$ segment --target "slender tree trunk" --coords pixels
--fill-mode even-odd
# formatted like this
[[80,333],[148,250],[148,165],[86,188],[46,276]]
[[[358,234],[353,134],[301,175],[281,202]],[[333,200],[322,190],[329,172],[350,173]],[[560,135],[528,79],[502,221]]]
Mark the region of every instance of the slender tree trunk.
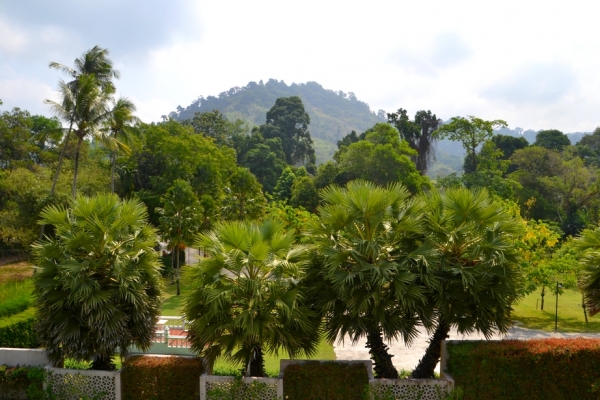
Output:
[[388,351],[389,348],[383,341],[381,330],[377,329],[368,332],[366,346],[369,350],[371,357],[374,362],[374,370],[376,378],[381,379],[381,378],[394,379],[398,379],[398,373],[393,365],[392,360],[393,355],[390,355]]
[[116,153],[117,152],[113,151],[111,153],[111,193],[114,193],[115,191],[115,179],[116,159]]
[[545,285],[543,285],[541,295],[541,308],[539,308],[543,311],[544,310],[544,306],[545,290]]
[[[49,193],[49,197],[53,196],[62,165],[64,156],[66,152],[70,138],[70,136],[72,129],[73,122],[71,122],[66,136],[64,145],[59,158],[57,167],[51,188]],[[42,239],[45,231],[45,225],[41,225],[40,233],[39,238]]]
[[175,252],[173,248],[171,251],[171,280],[172,278],[171,284],[174,284],[175,282]]
[[252,358],[249,363],[247,372],[248,376],[257,377],[262,377],[266,376],[266,372],[265,367],[264,358],[261,346],[256,346],[252,352]]
[[176,295],[179,296],[180,294],[180,249],[178,244],[176,253],[177,251],[176,259],[177,257],[176,266]]
[[442,340],[446,339],[450,330],[450,325],[443,321],[440,321],[432,337],[430,338],[428,347],[423,357],[419,362],[419,363],[412,373],[410,378],[419,379],[423,379],[434,378],[434,373],[441,356],[441,344]]
[[72,197],[75,198],[76,194],[76,188],[78,173],[79,164],[80,152],[81,146],[83,142],[83,136],[79,136],[79,138],[76,149],[75,162],[73,179],[72,190]]
[[73,122],[71,122],[66,136],[64,145],[59,158],[56,172],[54,177],[52,186],[50,192],[50,196],[54,194],[55,189],[60,172],[62,165],[64,156],[66,152],[70,138],[70,136],[72,129]]
[[584,314],[585,322],[586,323],[588,323],[588,319],[587,312],[586,308],[585,299],[583,292],[582,293],[582,306]]

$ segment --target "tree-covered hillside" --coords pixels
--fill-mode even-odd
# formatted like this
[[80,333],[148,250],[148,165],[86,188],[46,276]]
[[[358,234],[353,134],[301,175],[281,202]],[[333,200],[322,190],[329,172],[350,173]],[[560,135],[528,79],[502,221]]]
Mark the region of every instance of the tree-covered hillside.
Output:
[[316,82],[311,82],[287,85],[284,81],[271,79],[267,82],[251,82],[243,87],[235,87],[221,93],[217,96],[200,97],[186,108],[179,106],[176,112],[170,113],[169,117],[181,121],[193,118],[194,114],[198,112],[209,112],[216,109],[225,115],[229,120],[241,119],[256,127],[265,123],[265,115],[278,98],[296,96],[300,97],[310,118],[309,131],[315,143],[317,163],[321,163],[331,158],[336,148],[336,142],[353,130],[357,132],[362,132],[370,128],[375,124],[385,120],[385,114],[381,110],[377,115],[369,109],[369,105],[359,100],[352,92],[348,93],[326,89]]

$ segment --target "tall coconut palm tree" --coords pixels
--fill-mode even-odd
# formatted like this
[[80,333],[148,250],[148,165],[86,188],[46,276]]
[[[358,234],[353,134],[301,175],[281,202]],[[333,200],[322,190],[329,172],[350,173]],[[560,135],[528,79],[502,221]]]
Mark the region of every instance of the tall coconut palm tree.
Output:
[[93,74],[101,90],[108,93],[113,94],[116,90],[112,79],[118,79],[120,76],[120,72],[114,69],[112,61],[108,58],[109,54],[109,49],[103,49],[96,45],[91,49],[87,51],[74,60],[74,67],[70,67],[56,62],[50,62],[49,68],[58,69],[73,79],[68,83],[71,87],[73,91],[77,91],[78,82],[78,78],[83,75]]
[[130,151],[125,142],[131,142],[132,137],[138,133],[131,125],[141,121],[137,117],[132,114],[136,111],[136,106],[128,98],[121,98],[113,103],[108,119],[105,124],[105,128],[108,134],[103,140],[110,150],[111,168],[111,193],[114,193],[115,187],[115,179],[116,159],[117,151],[122,151],[128,154]]
[[33,246],[36,268],[34,279],[37,328],[38,336],[49,360],[55,365],[61,365],[66,356],[84,361],[92,360],[94,369],[114,369],[112,358],[117,350],[123,357],[132,345],[149,350],[155,334],[155,325],[160,314],[162,292],[158,257],[153,247],[157,239],[156,231],[147,223],[146,207],[136,200],[121,200],[115,195],[104,194],[91,198],[79,196],[67,207],[49,205],[42,211],[40,223],[54,225],[55,235],[39,241]]
[[[96,46],[86,52],[79,58],[75,59],[73,68],[54,62],[48,64],[52,68],[60,70],[73,79],[67,82],[60,80],[59,85],[60,101],[44,100],[50,106],[53,112],[69,124],[50,193],[53,194],[60,172],[65,152],[69,143],[73,127],[79,127],[78,137],[87,135],[87,131],[84,135],[79,124],[84,126],[83,131],[86,131],[85,125],[95,127],[99,121],[85,121],[85,115],[93,119],[93,115],[98,113],[98,103],[108,101],[115,90],[112,78],[119,78],[119,72],[114,70],[112,61],[108,57],[109,51]],[[90,85],[92,78],[98,90],[92,92]],[[77,165],[81,140],[78,144],[76,158]],[[75,196],[76,176],[74,176],[73,197]],[[77,167],[74,174],[76,175]]]
[[397,378],[398,374],[393,365],[385,341],[401,339],[408,343],[416,337],[418,324],[431,325],[426,306],[428,292],[435,281],[429,278],[427,263],[428,249],[420,245],[424,230],[421,221],[423,204],[418,200],[410,200],[410,192],[401,184],[394,184],[386,188],[379,187],[369,182],[353,181],[346,188],[328,187],[321,192],[323,203],[318,209],[320,220],[313,225],[310,232],[318,243],[319,258],[311,270],[311,299],[325,318],[326,333],[329,341],[342,340],[347,334],[353,342],[366,336],[370,354],[375,363],[374,369],[378,378]]
[[412,374],[414,378],[432,378],[440,357],[441,343],[447,336],[451,327],[456,327],[459,333],[465,334],[478,331],[488,338],[495,332],[506,333],[512,324],[511,315],[511,306],[520,296],[522,279],[517,251],[512,244],[514,239],[524,233],[523,226],[484,190],[472,191],[462,188],[448,190],[444,193],[432,192],[422,196],[427,205],[423,217],[426,227],[427,242],[436,252],[432,268],[440,283],[435,291],[430,294],[430,304],[437,319],[437,325],[425,354]]
[[201,260],[198,265],[188,270],[187,280],[193,287],[185,302],[185,316],[190,322],[190,335],[192,349],[207,359],[211,366],[218,357],[244,365],[244,375],[265,376],[264,354],[285,350],[291,358],[315,354],[319,340],[319,320],[304,302],[304,295],[298,283],[303,276],[310,254],[309,247],[295,244],[293,232],[284,232],[281,222],[267,221],[260,223],[243,221],[219,222],[213,230],[198,236],[198,246],[203,246],[208,257]]

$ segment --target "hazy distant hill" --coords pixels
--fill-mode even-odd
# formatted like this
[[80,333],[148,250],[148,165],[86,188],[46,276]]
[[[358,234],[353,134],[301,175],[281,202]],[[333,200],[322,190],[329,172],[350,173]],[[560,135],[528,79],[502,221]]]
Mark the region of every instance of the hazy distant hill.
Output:
[[283,81],[271,79],[267,82],[251,82],[243,87],[234,87],[216,96],[201,97],[186,108],[178,107],[177,112],[173,112],[169,115],[178,120],[191,119],[196,112],[207,112],[217,109],[230,119],[239,118],[257,126],[265,123],[266,113],[274,104],[278,97],[300,96],[311,120],[309,130],[315,142],[318,164],[330,158],[335,150],[337,141],[354,130],[358,133],[362,132],[371,127],[376,123],[385,121],[385,114],[378,115],[371,111],[368,104],[358,100],[352,92],[346,93],[325,89],[319,84],[315,82],[288,85]]
[[[309,129],[315,143],[318,164],[330,159],[337,148],[336,142],[354,129],[359,134],[377,123],[386,121],[386,116],[384,110],[379,110],[377,114],[371,110],[368,104],[359,100],[352,92],[347,93],[326,89],[316,82],[287,85],[284,81],[271,79],[267,82],[250,82],[244,87],[234,87],[216,96],[200,97],[186,108],[178,106],[177,111],[168,115],[180,121],[193,118],[195,112],[208,112],[216,109],[232,120],[239,118],[257,126],[265,123],[266,113],[274,104],[278,97],[300,96],[311,119]],[[437,143],[436,150],[439,156],[437,160],[454,170],[461,169],[464,152],[461,143],[444,140]],[[507,128],[495,132],[507,135],[525,137],[531,145],[534,141],[537,131],[516,128],[512,130]],[[567,133],[573,144],[579,141],[585,132]],[[412,114],[418,110],[410,110]]]

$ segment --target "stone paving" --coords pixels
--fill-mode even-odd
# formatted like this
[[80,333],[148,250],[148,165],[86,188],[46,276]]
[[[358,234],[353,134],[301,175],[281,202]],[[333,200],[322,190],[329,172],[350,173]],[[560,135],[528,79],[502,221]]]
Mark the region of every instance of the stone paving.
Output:
[[[399,370],[413,370],[416,366],[423,355],[428,345],[428,336],[425,329],[421,328],[418,338],[414,341],[410,347],[406,347],[403,342],[393,342],[389,344],[390,349],[390,353],[394,355],[392,360],[395,366]],[[497,340],[505,338],[523,340],[537,338],[566,338],[581,337],[600,338],[600,333],[575,333],[549,332],[532,330],[516,326],[513,326],[505,337],[495,334],[491,340]],[[347,336],[344,343],[334,343],[334,349],[337,360],[369,360],[370,356],[366,347],[366,338],[363,338],[353,345]],[[450,340],[486,340],[483,335],[476,333],[465,336],[459,334],[455,331],[450,333]],[[439,373],[439,363],[437,369]]]

